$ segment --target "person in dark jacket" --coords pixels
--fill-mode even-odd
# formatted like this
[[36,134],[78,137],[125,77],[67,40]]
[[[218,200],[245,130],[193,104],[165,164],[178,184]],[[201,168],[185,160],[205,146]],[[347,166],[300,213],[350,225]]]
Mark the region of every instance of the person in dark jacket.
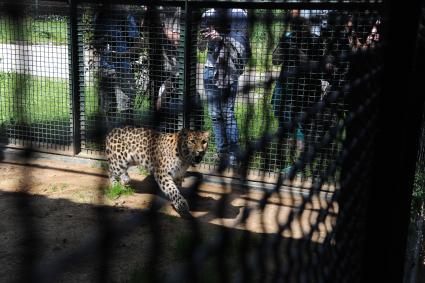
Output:
[[[311,26],[309,21],[301,11],[297,10],[292,10],[290,17],[290,31],[285,32],[281,37],[272,55],[272,63],[275,65],[282,65],[281,70],[274,89],[271,102],[275,116],[278,120],[279,130],[283,139],[277,149],[278,156],[277,159],[282,172],[287,173],[291,168],[293,162],[307,146],[311,146],[314,133],[312,127],[312,123],[297,123],[292,132],[285,128],[284,124],[290,124],[297,118],[310,109],[314,102],[318,102],[323,94],[324,82],[319,77],[308,70],[312,62],[319,63],[323,58],[323,47],[320,35],[320,25]],[[286,144],[290,150],[285,152],[289,154],[290,164],[286,164],[284,147]]]
[[139,29],[134,16],[124,8],[117,9],[114,5],[114,10],[110,7],[105,7],[96,15],[95,22],[95,39],[98,53],[100,54],[100,76],[99,81],[100,89],[99,93],[100,99],[100,108],[108,123],[108,127],[112,127],[132,123],[135,94],[135,78],[132,69],[132,62],[138,60],[138,47],[140,36]]

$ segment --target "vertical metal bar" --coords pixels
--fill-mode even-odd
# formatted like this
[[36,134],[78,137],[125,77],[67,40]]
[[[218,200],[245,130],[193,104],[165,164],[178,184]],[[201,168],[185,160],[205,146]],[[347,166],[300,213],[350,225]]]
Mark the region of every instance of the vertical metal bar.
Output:
[[190,128],[190,114],[191,108],[190,104],[191,86],[191,61],[192,51],[191,53],[192,47],[191,45],[192,41],[192,8],[190,5],[189,1],[185,0],[184,24],[185,29],[184,32],[184,36],[180,42],[183,40],[184,44],[184,53],[183,51],[184,56],[183,77],[183,103],[184,109],[183,120],[183,124],[185,128]]
[[[16,276],[15,280],[19,282],[34,282],[33,276],[38,257],[38,253],[40,246],[40,242],[39,228],[34,217],[30,216],[35,212],[33,199],[28,192],[31,175],[31,168],[26,168],[17,172],[21,182],[15,195],[12,199],[15,209],[18,213],[16,219],[16,225],[22,236],[19,240],[20,244],[15,251],[19,263],[16,266]],[[2,9],[11,25],[11,35],[12,42],[17,41],[25,41],[25,37],[23,32],[26,28],[24,6],[17,1],[6,4]],[[30,114],[25,106],[26,96],[31,94],[26,90],[28,81],[17,78],[12,86],[12,97],[14,105],[19,106],[16,108],[17,122],[21,125],[28,121],[27,115]],[[25,164],[31,160],[34,152],[32,148],[32,144],[30,141],[22,153]],[[28,67],[29,62],[27,58],[28,53],[23,50],[17,54],[16,61]],[[23,128],[24,137],[28,137],[29,128]]]
[[[418,137],[423,101],[423,94],[415,91],[414,86],[418,84],[414,69],[414,52],[418,26],[421,0],[405,2],[390,1],[389,20],[386,24],[389,30],[386,35],[388,39],[388,45],[384,54],[386,66],[384,77],[382,81],[383,88],[379,103],[380,114],[378,123],[380,134],[375,145],[375,160],[372,168],[374,168],[372,184],[369,191],[368,208],[366,218],[367,234],[363,264],[365,269],[363,282],[402,282],[404,259],[410,211],[414,169],[416,158]],[[399,34],[403,34],[403,40],[399,39]]]
[[70,61],[71,98],[72,116],[72,128],[73,137],[72,142],[73,154],[76,155],[81,152],[81,136],[80,113],[80,103],[79,80],[79,72],[78,49],[78,34],[77,25],[78,21],[77,8],[77,0],[69,0],[70,18],[70,36],[71,40],[69,45]]

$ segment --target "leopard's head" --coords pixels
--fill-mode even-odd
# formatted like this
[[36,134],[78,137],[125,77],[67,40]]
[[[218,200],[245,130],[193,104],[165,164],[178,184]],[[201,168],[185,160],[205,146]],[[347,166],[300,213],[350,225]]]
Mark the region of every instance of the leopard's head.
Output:
[[200,163],[207,150],[208,144],[208,140],[210,135],[209,132],[203,131],[194,131],[187,129],[182,129],[179,134],[179,150],[181,155],[183,159],[193,165]]

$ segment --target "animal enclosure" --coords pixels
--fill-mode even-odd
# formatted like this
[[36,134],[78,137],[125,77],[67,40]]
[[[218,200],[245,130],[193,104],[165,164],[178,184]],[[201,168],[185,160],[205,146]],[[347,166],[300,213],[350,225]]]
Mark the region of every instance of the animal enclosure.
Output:
[[[397,267],[404,236],[387,237],[391,226],[404,230],[405,218],[393,216],[397,212],[406,216],[411,187],[407,177],[413,172],[418,131],[424,99],[412,95],[401,101],[392,91],[404,92],[403,86],[413,87],[420,72],[414,62],[416,51],[424,47],[416,42],[418,14],[397,24],[408,31],[403,42],[398,42],[395,24],[398,11],[420,11],[419,4],[388,4],[381,1],[162,1],[39,1],[24,5],[8,1],[0,1],[0,90],[1,186],[0,199],[7,200],[1,209],[7,212],[8,241],[0,249],[5,259],[17,254],[19,259],[9,264],[2,277],[28,282],[82,281],[155,282],[368,282],[374,278],[398,278],[402,273]],[[193,220],[181,220],[145,172],[136,169],[130,173],[133,180],[127,191],[115,192],[107,185],[104,160],[105,138],[110,129],[123,126],[146,127],[162,132],[176,132],[184,128],[206,130],[211,133],[208,151],[201,165],[191,168],[181,191],[188,201]],[[382,258],[384,245],[392,246],[390,265]]]

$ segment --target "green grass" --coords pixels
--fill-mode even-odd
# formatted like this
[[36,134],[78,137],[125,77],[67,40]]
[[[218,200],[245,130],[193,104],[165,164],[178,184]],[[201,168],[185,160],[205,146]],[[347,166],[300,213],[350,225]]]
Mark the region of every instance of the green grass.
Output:
[[[0,123],[26,123],[28,124],[46,121],[69,121],[71,114],[71,106],[69,81],[64,79],[54,79],[45,77],[22,74],[0,72]],[[98,91],[97,85],[93,79],[84,89],[85,114],[88,119],[99,114]],[[138,114],[145,113],[149,107],[147,99],[140,95],[135,99],[136,111]]]
[[[255,69],[257,72],[274,71],[278,71],[280,68],[280,66],[272,66],[272,53],[279,40],[282,35],[286,30],[285,26],[278,22],[272,22],[268,29],[266,23],[262,22],[256,22],[253,27],[250,36],[250,40],[252,55],[248,64],[251,69]],[[264,13],[264,11],[260,11],[257,13]]]
[[128,186],[124,186],[120,184],[116,184],[116,185],[106,188],[105,192],[105,196],[110,199],[116,199],[120,197],[121,196],[125,196],[134,194],[134,189]]
[[99,108],[98,97],[99,93],[97,85],[98,85],[96,78],[92,76],[93,77],[90,77],[88,81],[90,83],[86,83],[84,89],[84,101],[86,105],[84,109],[85,111],[85,115],[88,117],[98,114],[100,110]]
[[149,171],[148,171],[142,167],[138,167],[138,171],[140,175],[145,176],[146,176],[150,175]]
[[43,44],[52,43],[56,45],[66,44],[69,42],[68,37],[68,24],[67,19],[53,18],[55,19],[38,19],[30,17],[26,17],[20,21],[14,21],[10,18],[1,17],[0,20],[0,43],[14,43],[22,41],[28,42],[31,44]]
[[275,132],[278,127],[278,123],[274,116],[271,104],[267,96],[265,96],[250,104],[238,103],[236,107],[235,113],[238,124],[238,128],[240,129],[240,138],[243,140],[249,140],[253,138],[257,139],[263,135],[268,132]]
[[0,123],[10,124],[19,123],[23,123],[27,124],[38,123],[45,121],[69,121],[71,116],[70,99],[70,92],[67,80],[46,78],[47,77],[38,77],[29,75],[12,73],[4,73],[0,72]]
[[54,192],[61,191],[61,192],[70,186],[68,185],[70,184],[63,183],[59,183],[61,184],[52,184],[48,187],[47,191]]

